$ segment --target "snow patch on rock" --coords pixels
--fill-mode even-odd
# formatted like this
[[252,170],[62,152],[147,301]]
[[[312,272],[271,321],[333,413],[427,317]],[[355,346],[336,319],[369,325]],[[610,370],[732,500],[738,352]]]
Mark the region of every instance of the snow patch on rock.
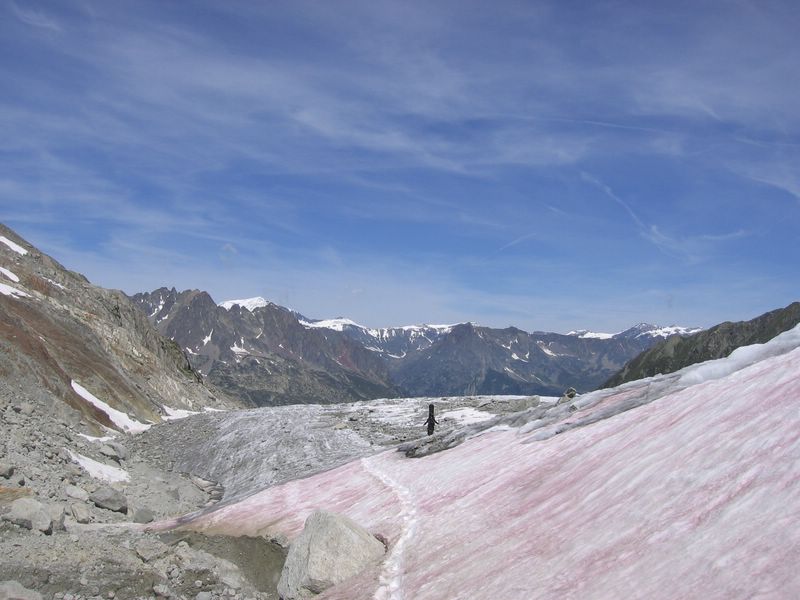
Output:
[[125,432],[133,434],[140,433],[150,428],[151,425],[142,423],[133,419],[127,414],[112,407],[96,397],[74,380],[70,382],[74,391],[85,400],[107,414],[109,418],[114,424]]
[[26,249],[5,237],[6,236],[0,236],[0,242],[4,244],[13,251],[22,256],[26,255],[28,252]]
[[80,465],[90,476],[111,483],[123,482],[129,480],[129,474],[123,469],[106,464],[66,449],[73,461]]

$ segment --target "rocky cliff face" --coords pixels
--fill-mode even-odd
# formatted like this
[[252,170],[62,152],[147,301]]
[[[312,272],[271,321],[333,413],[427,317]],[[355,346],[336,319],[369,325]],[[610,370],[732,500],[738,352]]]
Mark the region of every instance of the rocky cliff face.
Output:
[[12,396],[23,397],[74,423],[83,422],[90,432],[99,433],[106,427],[120,429],[106,411],[77,390],[85,390],[111,408],[139,422],[159,422],[167,408],[197,410],[239,404],[206,388],[179,346],[159,334],[123,293],[94,286],[83,276],[68,270],[26,242],[5,226],[0,225],[0,346],[2,353],[0,384]]
[[671,373],[693,364],[709,360],[727,357],[734,350],[738,347],[767,342],[779,334],[792,328],[800,322],[800,302],[795,302],[784,308],[771,311],[749,321],[735,322],[725,322],[688,338],[674,337],[665,340],[634,358],[617,373],[606,381],[603,387],[614,387],[623,383],[659,374]]
[[327,403],[396,396],[398,391],[390,382],[387,366],[380,357],[342,332],[324,328],[304,327],[293,311],[265,301],[251,305],[244,302],[218,306],[207,293],[195,290],[178,292],[174,289],[162,288],[153,292],[134,295],[133,301],[148,317],[157,330],[185,349],[193,366],[211,382],[239,397],[259,406],[315,402]]

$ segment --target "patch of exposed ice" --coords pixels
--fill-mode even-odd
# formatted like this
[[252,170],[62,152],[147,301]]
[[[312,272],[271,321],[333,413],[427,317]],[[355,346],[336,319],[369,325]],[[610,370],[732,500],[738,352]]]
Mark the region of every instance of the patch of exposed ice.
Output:
[[494,418],[494,414],[469,407],[465,407],[443,413],[440,416],[441,419],[452,419],[457,421],[460,425],[464,425],[482,422]]
[[109,441],[114,439],[114,436],[110,435],[101,437],[86,435],[88,434],[78,433],[79,436],[91,442],[101,443],[104,442]]
[[18,276],[9,270],[2,267],[0,267],[0,273],[1,273],[9,279],[14,282],[17,283],[20,281]]
[[6,236],[0,236],[0,241],[8,247],[13,251],[23,256],[29,252],[26,249],[5,237]]
[[65,286],[58,282],[50,278],[44,277],[43,279],[52,285],[62,290],[67,290],[66,286]]
[[169,407],[165,405],[161,405],[166,415],[161,418],[166,421],[181,419],[192,415],[201,414],[196,411],[192,411],[184,409],[174,409]]
[[102,463],[67,449],[73,461],[77,463],[92,477],[112,483],[128,481],[130,477],[128,473],[123,469]]
[[85,400],[107,414],[109,418],[114,424],[125,432],[133,434],[140,433],[150,428],[151,424],[145,424],[135,420],[125,413],[114,408],[96,397],[75,381],[71,381],[71,385],[74,391]]
[[11,297],[19,298],[30,297],[30,294],[29,294],[11,286],[5,285],[7,284],[0,283],[0,294]]

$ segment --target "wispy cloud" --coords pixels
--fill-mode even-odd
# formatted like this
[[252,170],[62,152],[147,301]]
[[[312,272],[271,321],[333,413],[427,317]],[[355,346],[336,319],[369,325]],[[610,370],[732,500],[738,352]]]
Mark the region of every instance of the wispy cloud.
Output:
[[646,234],[649,228],[632,209],[628,203],[620,197],[607,185],[592,175],[586,172],[581,172],[580,175],[582,180],[598,188],[608,197],[621,206],[642,233]]
[[32,27],[59,32],[63,30],[57,20],[40,9],[31,6],[21,7],[12,0],[9,5],[14,15],[23,23]]
[[[200,0],[197,10],[150,1],[69,6],[8,1],[0,25],[0,76],[9,90],[0,97],[0,209],[9,223],[59,241],[55,250],[120,287],[123,274],[133,287],[172,277],[190,287],[215,286],[237,296],[275,291],[319,317],[339,312],[381,324],[418,318],[439,320],[580,319],[577,303],[569,317],[559,313],[559,301],[540,289],[580,289],[584,297],[604,296],[609,313],[620,298],[604,286],[609,277],[632,278],[631,286],[650,289],[655,281],[672,281],[676,299],[694,269],[717,269],[720,285],[733,289],[735,277],[719,265],[735,262],[746,274],[763,270],[755,262],[766,253],[798,259],[791,232],[799,226],[797,213],[800,187],[797,176],[800,121],[796,15],[787,2],[648,7],[634,2],[592,4],[579,10],[562,2],[471,4],[468,11],[458,2],[226,3]],[[148,250],[171,259],[163,272],[135,260]],[[391,273],[421,270],[425,275],[393,286]],[[399,296],[396,301],[370,290],[370,279]],[[596,278],[591,275],[625,262],[627,271]],[[364,292],[337,295],[337,278]],[[632,302],[619,319],[642,317]],[[254,288],[265,279],[275,280],[275,288]],[[549,314],[532,313],[532,299]],[[521,251],[536,247],[535,259]]]

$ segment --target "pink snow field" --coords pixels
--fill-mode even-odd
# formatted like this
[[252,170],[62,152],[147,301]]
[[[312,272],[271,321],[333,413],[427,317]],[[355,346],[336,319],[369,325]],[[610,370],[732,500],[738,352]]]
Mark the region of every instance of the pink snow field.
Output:
[[[636,396],[643,397],[651,387],[670,378],[672,387],[650,403],[559,434],[524,427],[488,430],[451,449],[413,460],[395,451],[387,451],[314,476],[271,488],[182,524],[184,528],[235,535],[286,535],[291,540],[301,531],[306,518],[315,508],[342,513],[390,542],[384,562],[320,595],[325,599],[475,600],[480,599],[800,599],[800,327],[766,344],[739,349],[731,357],[688,368],[676,375],[652,378],[580,397],[580,407],[564,421]],[[603,398],[590,407],[592,397]]]

